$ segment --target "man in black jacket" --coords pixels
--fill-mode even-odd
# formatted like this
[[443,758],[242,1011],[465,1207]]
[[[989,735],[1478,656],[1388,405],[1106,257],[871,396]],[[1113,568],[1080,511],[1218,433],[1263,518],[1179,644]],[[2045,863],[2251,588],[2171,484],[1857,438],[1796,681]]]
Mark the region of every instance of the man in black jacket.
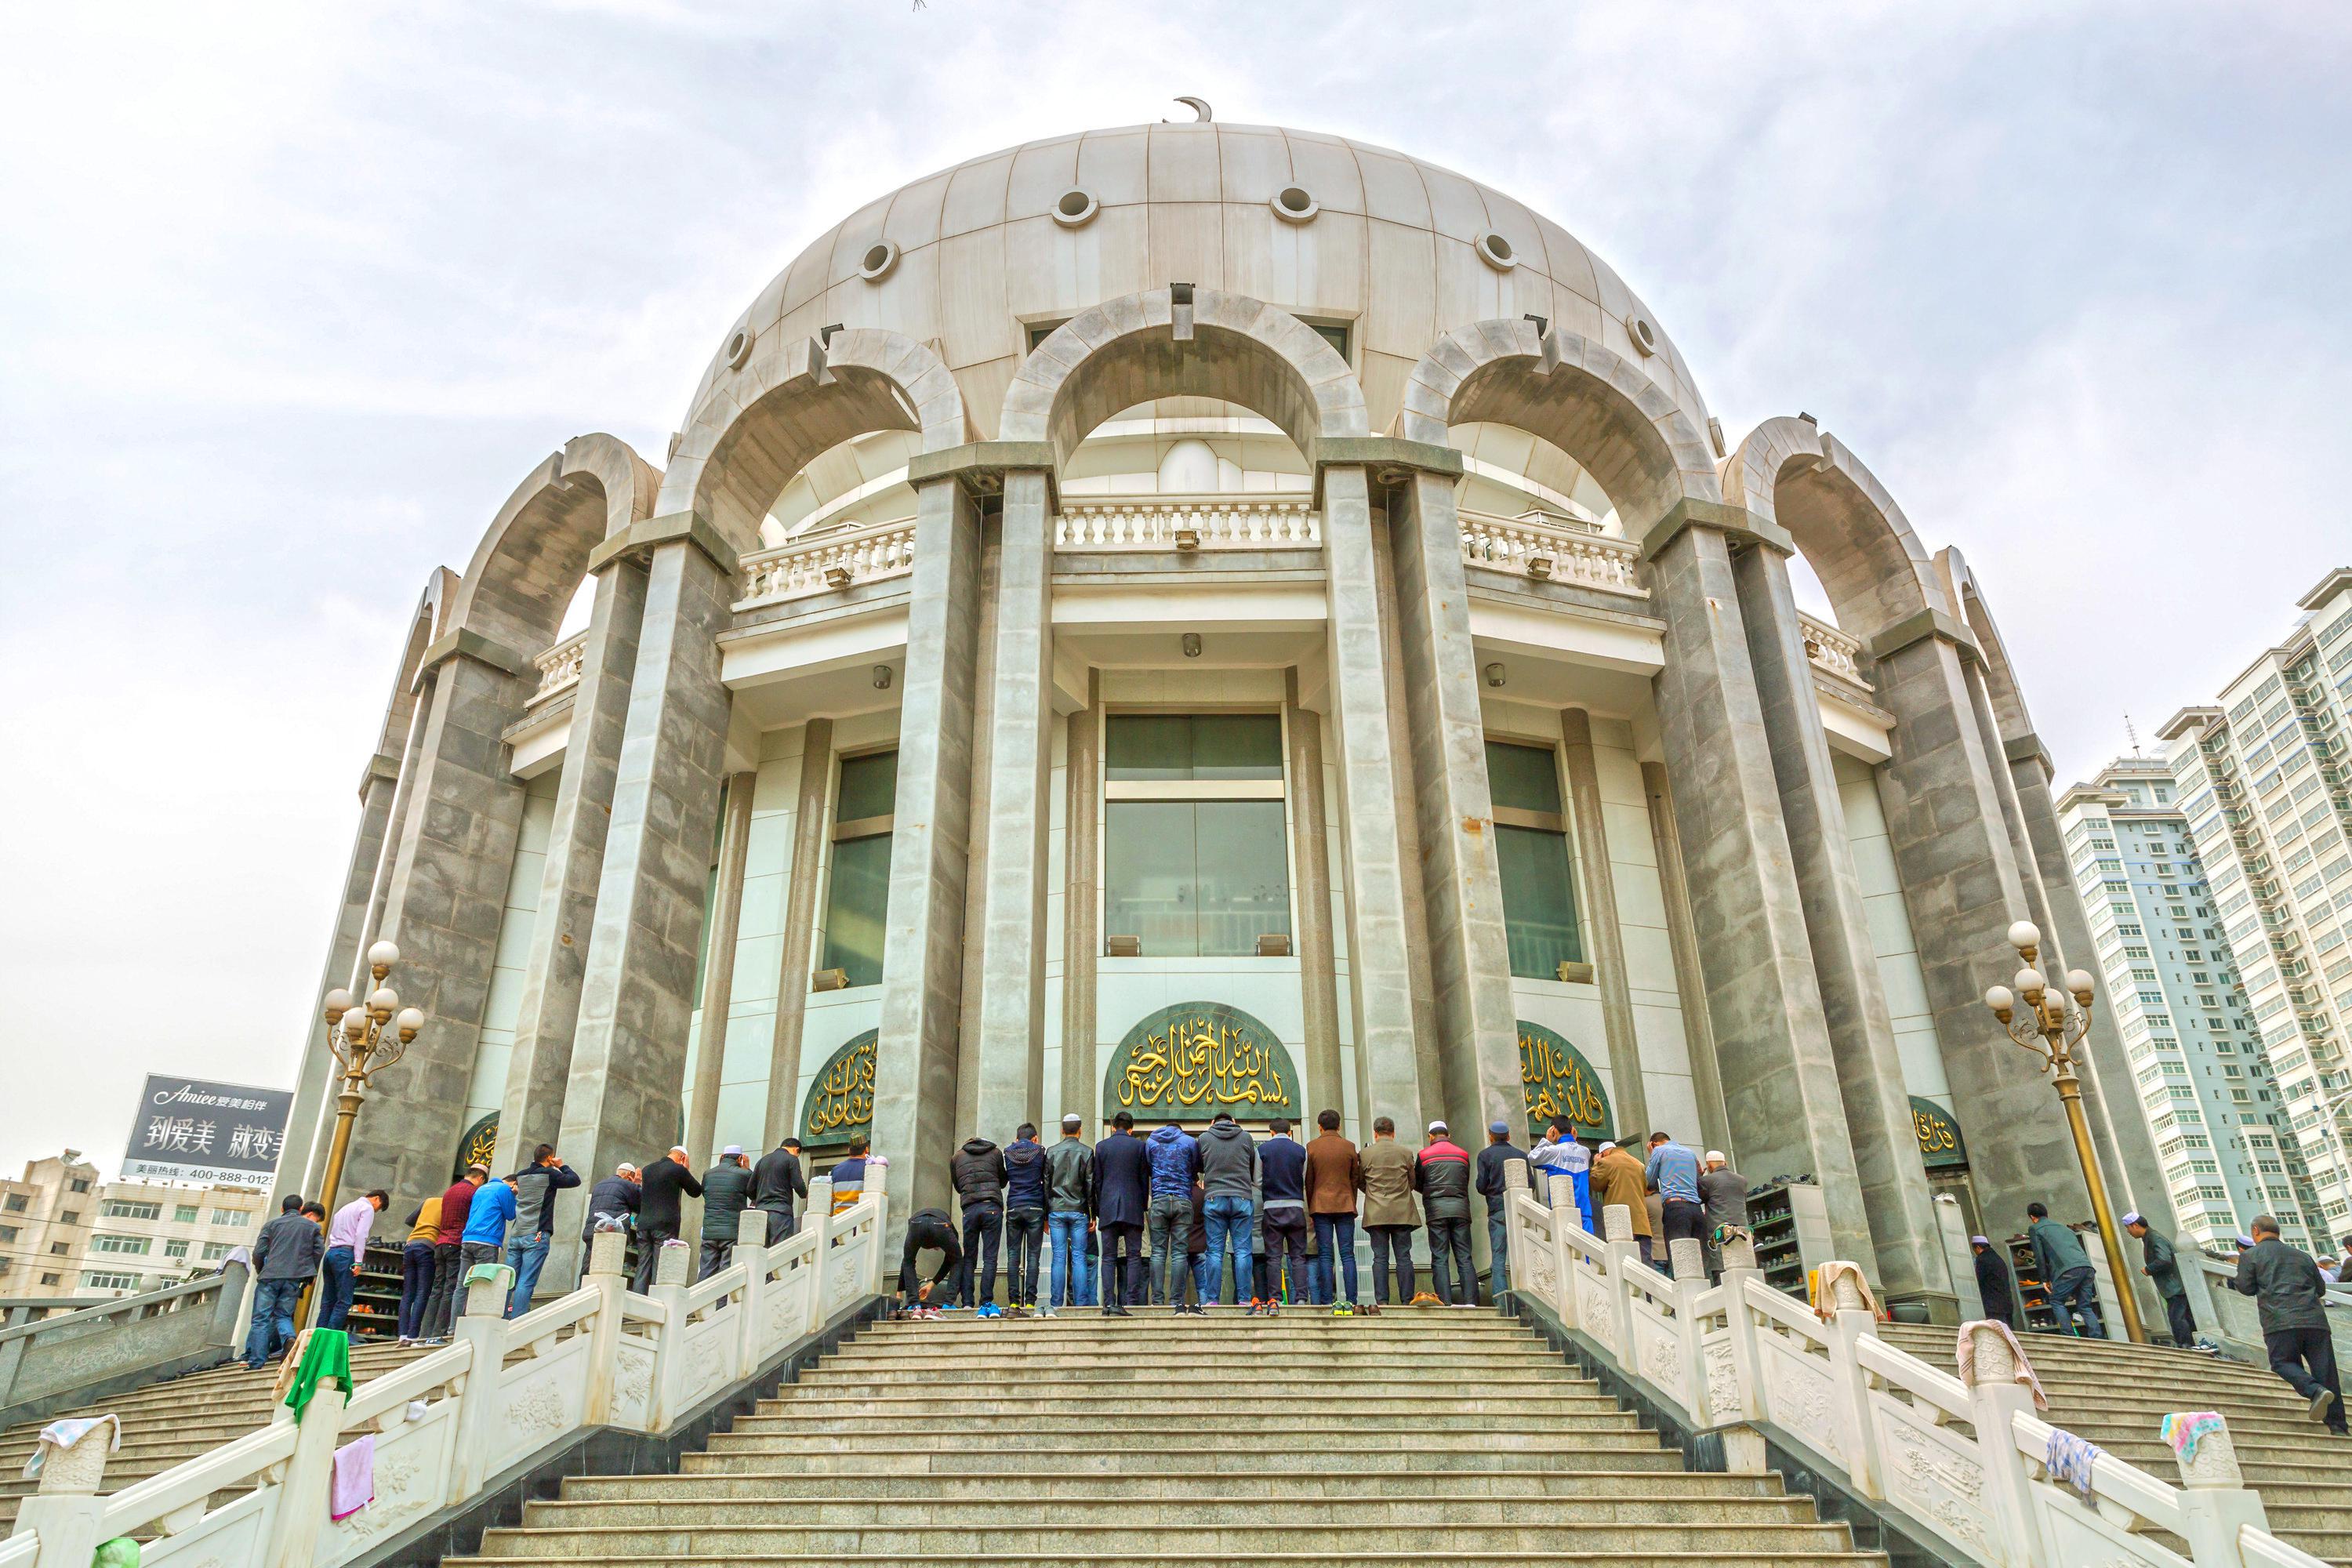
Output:
[[2308,1401],[2311,1418],[2324,1423],[2338,1436],[2347,1435],[2347,1423],[2325,1304],[2325,1285],[2315,1263],[2308,1255],[2284,1245],[2275,1218],[2262,1214],[2249,1226],[2255,1245],[2241,1253],[2231,1288],[2258,1300],[2260,1323],[2272,1369]]
[[640,1205],[640,1173],[635,1163],[622,1161],[613,1174],[601,1179],[591,1188],[582,1237],[581,1282],[586,1281],[593,1238],[600,1217],[609,1217],[618,1221],[625,1229],[634,1227]]
[[2176,1249],[2168,1237],[2154,1228],[2137,1212],[2126,1213],[2122,1222],[2126,1232],[2141,1242],[2143,1250],[2143,1272],[2157,1288],[2167,1308],[2169,1327],[2178,1349],[2197,1349],[2195,1319],[2179,1271]]
[[2011,1271],[2007,1262],[1987,1237],[1979,1235],[1970,1238],[1984,1319],[2006,1324],[2014,1331],[2016,1328],[2015,1301]]
[[1511,1128],[1506,1121],[1496,1121],[1489,1125],[1487,1145],[1480,1150],[1475,1163],[1474,1188],[1484,1200],[1490,1246],[1489,1300],[1497,1300],[1510,1287],[1507,1261],[1507,1224],[1505,1199],[1507,1189],[1506,1167],[1513,1161],[1525,1164],[1528,1155],[1511,1142]]
[[1113,1117],[1113,1131],[1095,1146],[1093,1202],[1099,1237],[1099,1271],[1102,1310],[1105,1315],[1128,1315],[1128,1305],[1140,1301],[1146,1272],[1142,1247],[1149,1199],[1149,1158],[1144,1139],[1133,1135],[1133,1115],[1122,1110]]
[[295,1338],[293,1313],[302,1289],[317,1272],[325,1251],[322,1227],[306,1215],[304,1202],[298,1194],[284,1198],[279,1215],[262,1226],[253,1246],[251,1266],[256,1285],[245,1359],[247,1367],[259,1369]]
[[976,1309],[992,1304],[1003,1226],[1003,1198],[1007,1172],[1003,1152],[992,1142],[976,1135],[966,1142],[950,1161],[950,1178],[962,1212],[963,1254],[957,1279],[960,1304]]
[[687,1165],[687,1150],[675,1145],[663,1158],[645,1166],[641,1176],[638,1229],[641,1251],[632,1289],[638,1294],[646,1294],[656,1279],[658,1255],[664,1242],[678,1238],[682,1222],[682,1195],[701,1196],[704,1189]]
[[[929,1301],[940,1284],[956,1273],[963,1257],[950,1217],[944,1210],[925,1207],[909,1215],[904,1242],[898,1287],[903,1307],[914,1310],[918,1315],[937,1318],[939,1310]],[[918,1253],[928,1249],[940,1251],[942,1260],[929,1281],[918,1285]]]
[[703,1178],[704,1206],[701,1224],[698,1279],[706,1279],[729,1266],[739,1236],[740,1215],[750,1203],[753,1176],[749,1162],[740,1146],[730,1144]]
[[768,1245],[774,1245],[794,1235],[798,1223],[794,1209],[795,1200],[805,1201],[808,1190],[800,1157],[802,1146],[800,1140],[789,1137],[760,1160],[752,1171],[752,1204],[768,1216]]

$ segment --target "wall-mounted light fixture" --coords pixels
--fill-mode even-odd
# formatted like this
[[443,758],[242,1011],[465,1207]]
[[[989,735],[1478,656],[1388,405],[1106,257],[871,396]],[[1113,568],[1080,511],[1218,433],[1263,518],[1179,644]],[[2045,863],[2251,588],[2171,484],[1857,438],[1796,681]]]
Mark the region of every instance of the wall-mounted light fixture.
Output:
[[1506,682],[1506,671],[1504,664],[1498,661],[1490,663],[1485,666],[1484,671],[1488,686],[1495,688],[1502,688]]
[[1202,640],[1199,633],[1188,632],[1181,635],[1181,646],[1183,656],[1189,658],[1196,658],[1202,656]]

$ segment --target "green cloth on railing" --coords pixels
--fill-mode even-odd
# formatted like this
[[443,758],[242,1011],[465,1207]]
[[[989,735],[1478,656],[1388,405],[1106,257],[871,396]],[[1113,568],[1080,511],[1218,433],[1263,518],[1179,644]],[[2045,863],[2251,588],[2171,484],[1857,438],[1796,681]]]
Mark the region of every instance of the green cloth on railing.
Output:
[[307,1335],[304,1349],[284,1404],[296,1413],[298,1422],[323,1379],[332,1377],[347,1394],[352,1387],[349,1334],[341,1331],[315,1329]]
[[141,1548],[136,1541],[128,1537],[118,1537],[101,1543],[97,1549],[92,1559],[92,1568],[138,1568],[141,1562]]
[[505,1284],[510,1288],[513,1270],[506,1265],[495,1262],[481,1262],[472,1266],[464,1277],[463,1284],[468,1286],[478,1282],[494,1282]]

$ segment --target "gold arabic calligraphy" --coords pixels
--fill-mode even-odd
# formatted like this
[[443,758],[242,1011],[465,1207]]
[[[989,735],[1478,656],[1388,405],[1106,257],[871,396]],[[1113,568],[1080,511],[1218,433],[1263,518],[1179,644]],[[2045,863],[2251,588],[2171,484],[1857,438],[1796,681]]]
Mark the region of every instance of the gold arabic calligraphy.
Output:
[[1915,1132],[1923,1156],[1957,1150],[1958,1146],[1955,1131],[1950,1124],[1914,1108]]
[[1599,1128],[1607,1126],[1606,1102],[1573,1051],[1549,1038],[1523,1028],[1518,1040],[1525,1105],[1531,1121],[1542,1126],[1555,1117],[1564,1117],[1580,1128]]
[[1171,1020],[1164,1033],[1150,1033],[1133,1049],[1118,1086],[1118,1101],[1124,1108],[1166,1109],[1174,1107],[1256,1105],[1286,1111],[1291,1100],[1273,1047],[1253,1039],[1248,1029],[1197,1014]]
[[870,1031],[823,1070],[811,1089],[803,1136],[814,1142],[831,1132],[867,1127],[872,1122],[876,1062],[876,1037]]

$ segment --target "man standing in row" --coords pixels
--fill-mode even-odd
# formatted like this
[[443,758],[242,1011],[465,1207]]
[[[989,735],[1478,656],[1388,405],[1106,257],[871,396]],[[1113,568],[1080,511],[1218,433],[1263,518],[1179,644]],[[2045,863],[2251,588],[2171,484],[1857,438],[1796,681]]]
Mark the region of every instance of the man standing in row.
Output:
[[1423,1202],[1435,1292],[1440,1303],[1466,1307],[1475,1305],[1476,1285],[1469,1226],[1471,1163],[1469,1153],[1450,1141],[1448,1124],[1439,1120],[1428,1124],[1428,1142],[1417,1156],[1416,1186]]
[[518,1201],[512,1177],[482,1184],[470,1206],[467,1225],[462,1237],[459,1280],[452,1304],[452,1321],[463,1311],[464,1278],[479,1265],[501,1262],[509,1226],[518,1215]]
[[1101,1305],[1106,1316],[1127,1316],[1129,1304],[1142,1300],[1149,1266],[1141,1250],[1150,1204],[1151,1172],[1146,1140],[1133,1134],[1133,1115],[1122,1110],[1113,1116],[1113,1132],[1094,1147],[1094,1211],[1098,1230]]
[[682,1201],[685,1196],[702,1197],[704,1190],[687,1164],[687,1150],[682,1146],[673,1146],[663,1158],[644,1167],[640,1182],[638,1237],[640,1254],[632,1289],[637,1294],[648,1294],[657,1277],[659,1253],[664,1243],[679,1238],[682,1223]]
[[[1307,1152],[1292,1137],[1289,1120],[1276,1116],[1270,1123],[1270,1135],[1257,1150],[1260,1178],[1258,1215],[1262,1217],[1264,1262],[1266,1278],[1262,1289],[1244,1285],[1240,1264],[1235,1268],[1235,1293],[1247,1290],[1255,1309],[1279,1304],[1286,1264],[1295,1300],[1318,1294],[1309,1288],[1308,1247],[1309,1225],[1307,1202]],[[1250,1250],[1250,1220],[1244,1217],[1241,1249],[1245,1258]],[[1328,1274],[1330,1259],[1325,1255],[1322,1270]]]
[[750,1204],[753,1179],[749,1162],[740,1145],[729,1144],[702,1179],[703,1209],[701,1217],[698,1279],[706,1279],[729,1266],[740,1233],[740,1217]]
[[2152,1227],[2142,1215],[2135,1212],[2126,1214],[2122,1222],[2128,1234],[2141,1241],[2143,1251],[2142,1273],[2150,1279],[2165,1302],[2169,1326],[2177,1348],[2196,1349],[2196,1323],[2180,1274],[2176,1251],[2170,1239]]
[[476,1163],[441,1194],[438,1227],[435,1237],[435,1266],[427,1309],[421,1332],[424,1343],[446,1342],[455,1320],[457,1297],[461,1288],[461,1247],[471,1207],[478,1188],[488,1180],[488,1167]]
[[1545,1138],[1530,1150],[1528,1158],[1538,1200],[1550,1205],[1549,1178],[1558,1174],[1570,1177],[1574,1194],[1573,1203],[1580,1215],[1581,1227],[1590,1234],[1596,1234],[1591,1184],[1591,1152],[1576,1136],[1573,1125],[1565,1117],[1554,1117]]
[[1970,1237],[1982,1311],[1987,1320],[2000,1322],[2014,1331],[2018,1328],[2011,1274],[2008,1264],[1986,1236],[1979,1235]]
[[293,1341],[294,1311],[303,1288],[317,1272],[325,1248],[320,1228],[305,1212],[303,1199],[291,1194],[282,1201],[280,1215],[261,1227],[251,1252],[255,1289],[244,1364],[257,1370]]
[[514,1186],[518,1205],[518,1218],[509,1257],[516,1272],[506,1316],[513,1319],[528,1313],[551,1244],[556,1193],[579,1186],[582,1179],[558,1157],[552,1144],[538,1143],[531,1163],[509,1179]]
[[1634,1237],[1644,1262],[1653,1263],[1653,1229],[1649,1220],[1644,1164],[1627,1149],[1614,1142],[1604,1142],[1597,1152],[1591,1168],[1592,1203],[1596,1219],[1611,1205],[1622,1205],[1628,1209]]
[[2347,1422],[2325,1301],[2326,1288],[2316,1263],[2307,1255],[2284,1244],[2276,1219],[2264,1214],[2252,1222],[2252,1246],[2241,1253],[2231,1289],[2258,1300],[2260,1323],[2272,1369],[2309,1402],[2308,1414],[2338,1436],[2347,1435]]
[[637,1165],[625,1161],[619,1163],[613,1174],[601,1179],[591,1189],[582,1237],[582,1283],[585,1282],[591,1257],[592,1241],[600,1221],[609,1220],[624,1227],[634,1226],[639,1212],[641,1197],[640,1174]]
[[[1411,1302],[1415,1295],[1415,1275],[1411,1236],[1419,1224],[1415,1197],[1418,1177],[1418,1158],[1396,1141],[1394,1120],[1383,1115],[1373,1121],[1373,1139],[1360,1154],[1361,1185],[1364,1196],[1363,1220],[1370,1240],[1375,1301]],[[1392,1268],[1398,1293],[1391,1299],[1389,1289]]]
[[1003,1152],[990,1140],[975,1135],[965,1142],[950,1161],[951,1184],[962,1213],[962,1257],[957,1280],[960,1304],[984,1311],[992,1307],[1003,1226],[1003,1201],[1006,1173]]
[[2039,1272],[2062,1331],[2095,1340],[2106,1337],[2096,1303],[2095,1274],[2080,1237],[2070,1228],[2050,1219],[2046,1205],[2038,1201],[2028,1205],[2029,1226],[2028,1232]]
[[794,1210],[795,1201],[804,1202],[809,1192],[800,1158],[802,1144],[798,1138],[787,1137],[774,1149],[761,1158],[752,1170],[751,1203],[767,1216],[767,1240],[772,1245],[793,1236],[799,1224]]
[[[1335,1110],[1324,1110],[1318,1118],[1319,1134],[1304,1148],[1306,1205],[1314,1228],[1318,1256],[1314,1276],[1314,1304],[1321,1306],[1347,1305],[1352,1312],[1360,1301],[1355,1238],[1357,1193],[1365,1189],[1362,1154],[1339,1132],[1341,1119]],[[1336,1269],[1344,1272],[1344,1294],[1339,1294]]]
[[363,1261],[375,1216],[389,1205],[387,1193],[376,1189],[340,1207],[329,1222],[326,1237],[320,1308],[317,1320],[320,1328],[344,1330],[354,1293],[357,1269]]
[[1200,1163],[1199,1142],[1172,1120],[1160,1128],[1144,1142],[1150,1167],[1149,1233],[1152,1283],[1176,1313],[1182,1313],[1183,1288],[1181,1271],[1187,1268],[1188,1245],[1193,1213],[1192,1191]]
[[1095,1201],[1095,1154],[1078,1135],[1084,1122],[1075,1111],[1062,1118],[1060,1140],[1046,1152],[1046,1220],[1052,1250],[1052,1265],[1044,1315],[1051,1318],[1062,1305],[1083,1305],[1096,1300],[1087,1247],[1095,1224],[1092,1213]]
[[1045,1229],[1049,1170],[1034,1125],[1024,1121],[1016,1131],[1014,1142],[1004,1150],[1005,1194],[1004,1239],[1008,1273],[1008,1300],[1015,1316],[1034,1310],[1038,1287],[1038,1271]]
[[1250,1241],[1258,1186],[1258,1159],[1255,1142],[1228,1111],[1219,1110],[1198,1142],[1200,1177],[1203,1186],[1207,1266],[1202,1304],[1204,1308],[1216,1296],[1230,1256],[1233,1268],[1232,1281],[1224,1297],[1227,1305],[1237,1305],[1250,1291],[1252,1279]]
[[1475,1166],[1475,1185],[1485,1201],[1490,1245],[1489,1299],[1495,1301],[1508,1287],[1506,1195],[1507,1191],[1507,1166],[1513,1163],[1526,1163],[1528,1155],[1511,1142],[1509,1123],[1499,1120],[1489,1124],[1487,1145],[1480,1151]]
[[1697,1154],[1663,1131],[1654,1131],[1649,1140],[1650,1153],[1644,1173],[1645,1187],[1654,1188],[1662,1199],[1663,1237],[1658,1240],[1655,1264],[1671,1271],[1671,1242],[1679,1239],[1706,1240],[1706,1210],[1700,1193]]

